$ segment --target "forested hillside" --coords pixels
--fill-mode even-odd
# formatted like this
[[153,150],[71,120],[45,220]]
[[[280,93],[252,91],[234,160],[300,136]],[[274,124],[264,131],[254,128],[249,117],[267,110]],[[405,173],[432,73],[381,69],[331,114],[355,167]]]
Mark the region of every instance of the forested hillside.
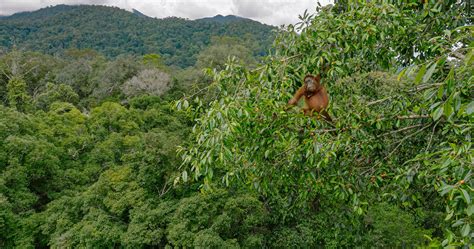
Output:
[[[167,57],[163,53],[124,51],[108,57],[92,49],[65,49],[60,56],[13,48],[0,54],[0,248],[415,248],[469,248],[473,246],[474,197],[472,132],[474,127],[474,33],[468,1],[413,1],[406,5],[395,1],[338,1],[334,6],[318,7],[317,12],[302,13],[300,23],[279,31],[270,54],[259,65],[245,35],[238,38],[231,35],[210,38],[209,43],[197,52],[192,66],[184,69],[165,63]],[[286,105],[307,74],[320,74],[330,96],[328,111],[334,121],[303,115],[300,106],[291,108]],[[85,7],[64,7],[45,9],[57,13],[35,12],[8,18],[7,24],[12,26],[16,18],[41,23],[50,16],[68,18],[62,8],[78,10]],[[202,20],[209,25],[233,24],[218,17],[219,21]],[[169,19],[169,25],[193,24],[183,19]],[[136,21],[134,14],[112,8]],[[21,32],[34,26],[23,24]]]
[[125,54],[141,55],[153,53],[161,55],[164,60],[165,64],[182,67],[193,66],[200,51],[210,45],[212,36],[227,36],[244,38],[247,47],[251,50],[253,55],[257,57],[266,55],[274,38],[273,27],[248,19],[231,16],[226,17],[220,16],[193,21],[174,17],[162,19],[152,18],[113,7],[82,5],[76,6],[59,5],[32,12],[19,13],[8,17],[0,18],[0,48],[18,48],[51,54],[62,53],[65,49],[72,48],[82,49],[87,48],[94,49],[110,58]]

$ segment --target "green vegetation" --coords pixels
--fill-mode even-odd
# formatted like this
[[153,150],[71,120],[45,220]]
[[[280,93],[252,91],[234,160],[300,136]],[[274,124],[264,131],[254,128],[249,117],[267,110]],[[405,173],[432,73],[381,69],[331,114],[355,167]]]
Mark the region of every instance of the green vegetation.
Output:
[[[14,49],[0,56],[0,248],[339,248],[470,247],[473,243],[473,163],[472,132],[474,124],[474,42],[465,2],[450,1],[406,4],[339,2],[335,6],[320,8],[316,14],[303,13],[300,24],[288,27],[276,37],[274,51],[257,67],[258,56],[246,45],[252,38],[213,37],[208,45],[195,55],[196,63],[185,69],[169,65],[163,53],[135,52],[105,56],[91,49],[65,49],[60,56]],[[320,73],[331,97],[329,111],[335,123],[303,116],[296,108],[287,110],[286,103],[307,73]],[[23,20],[67,16],[57,7],[14,17]],[[70,9],[93,8],[81,6]],[[176,25],[185,20],[176,19]]]
[[141,55],[154,53],[162,56],[165,64],[184,68],[195,65],[199,52],[211,44],[211,38],[215,36],[228,36],[244,38],[241,44],[250,50],[253,56],[258,57],[266,55],[274,38],[273,27],[252,20],[231,16],[200,19],[193,21],[175,17],[160,19],[146,17],[113,7],[81,5],[77,6],[57,5],[59,6],[45,8],[38,11],[15,14],[9,17],[0,18],[0,49],[16,47],[51,54],[63,53],[67,49],[72,48],[83,49],[88,48],[96,50],[110,58],[126,54]]
[[[211,87],[219,98],[208,103],[188,98],[177,103],[178,108],[188,111],[195,119],[192,136],[194,142],[181,148],[182,159],[188,168],[182,170],[182,182],[202,182],[205,193],[219,187],[252,189],[263,197],[276,220],[294,229],[281,231],[282,241],[292,241],[287,246],[301,243],[302,247],[328,246],[351,247],[358,245],[382,247],[398,247],[425,243],[424,237],[435,246],[471,245],[474,202],[472,174],[473,154],[471,135],[474,126],[473,55],[472,27],[466,18],[465,6],[451,1],[431,2],[425,5],[417,4],[340,3],[333,8],[325,7],[316,15],[304,14],[300,23],[277,38],[275,53],[261,70],[250,70],[234,62],[224,70],[213,74],[214,83]],[[333,124],[306,117],[296,111],[285,111],[287,102],[306,73],[321,73],[331,96],[330,115],[336,119]],[[369,221],[366,216],[384,221]],[[377,208],[379,202],[389,203]],[[330,70],[321,72],[328,65]]]

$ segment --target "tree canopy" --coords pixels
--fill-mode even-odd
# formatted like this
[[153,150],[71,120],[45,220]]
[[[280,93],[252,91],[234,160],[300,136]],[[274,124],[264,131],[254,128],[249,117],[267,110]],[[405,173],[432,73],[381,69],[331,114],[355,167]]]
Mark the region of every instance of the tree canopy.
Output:
[[[193,128],[194,143],[181,149],[183,163],[188,166],[177,180],[202,182],[204,192],[224,186],[236,188],[251,188],[261,194],[280,219],[290,222],[301,215],[301,209],[333,217],[335,211],[349,219],[345,222],[337,222],[336,227],[345,227],[351,231],[352,243],[362,243],[363,239],[354,236],[360,232],[364,233],[360,226],[361,218],[378,202],[393,203],[406,210],[444,214],[437,217],[435,233],[442,233],[442,246],[470,244],[472,237],[473,190],[472,171],[473,154],[471,137],[474,116],[472,27],[466,14],[464,5],[454,1],[401,4],[374,3],[340,3],[333,7],[324,7],[316,14],[303,13],[300,24],[290,27],[277,38],[275,54],[269,58],[269,62],[258,70],[251,70],[231,61],[224,71],[214,72],[212,88],[216,88],[218,98],[208,104],[197,99],[185,99],[177,103],[177,107],[195,115],[196,123]],[[311,119],[295,111],[285,111],[286,102],[307,73],[323,73],[323,83],[330,90],[331,104],[329,111],[336,121],[332,125],[320,119]],[[431,238],[432,234],[425,230],[424,234]],[[422,236],[413,241],[422,242]]]
[[[61,56],[14,49],[0,55],[0,248],[367,248],[433,247],[468,248],[473,244],[473,162],[472,133],[474,121],[474,53],[473,28],[467,1],[341,1],[318,9],[315,13],[305,12],[300,16],[301,22],[281,30],[269,55],[258,65],[258,56],[246,45],[255,41],[247,37],[220,36],[212,38],[210,45],[196,54],[197,64],[185,69],[171,65],[164,53],[124,54],[109,57],[91,49],[66,49]],[[299,107],[289,108],[286,104],[307,73],[322,75],[322,82],[330,94],[329,112],[335,121],[328,122],[321,118],[304,116]],[[18,15],[12,19],[54,20],[61,14],[66,20],[86,8],[64,6]],[[218,17],[220,25],[233,25],[235,18]],[[177,19],[168,24],[178,26],[189,21]],[[132,15],[113,8],[116,14]],[[213,26],[213,20],[198,21]]]

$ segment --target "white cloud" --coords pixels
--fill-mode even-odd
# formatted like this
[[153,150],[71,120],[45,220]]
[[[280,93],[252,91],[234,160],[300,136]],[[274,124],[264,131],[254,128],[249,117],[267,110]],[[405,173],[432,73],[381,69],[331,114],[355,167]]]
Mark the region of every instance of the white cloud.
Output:
[[251,1],[253,0],[232,0],[234,7],[234,11],[236,15],[243,16],[251,18],[255,18],[271,16],[273,11],[272,7],[277,7],[275,6],[280,5],[280,3],[273,1],[274,2],[270,4],[271,0]]
[[[48,6],[60,4],[90,4],[114,6],[130,10],[134,8],[149,16],[161,18],[171,16],[175,16],[192,19],[213,16],[219,14],[226,15],[230,14],[249,18],[272,25],[277,25],[294,23],[298,21],[298,15],[303,13],[306,8],[311,12],[315,11],[317,0],[0,0],[0,15],[9,15],[17,12],[34,10]],[[333,0],[320,0],[321,4],[328,4]]]

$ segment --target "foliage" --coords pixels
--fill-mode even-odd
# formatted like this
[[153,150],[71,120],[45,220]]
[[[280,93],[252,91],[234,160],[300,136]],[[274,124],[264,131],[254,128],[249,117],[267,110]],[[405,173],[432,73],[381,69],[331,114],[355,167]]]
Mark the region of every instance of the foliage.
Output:
[[204,50],[198,55],[196,65],[199,68],[212,68],[218,70],[223,70],[228,57],[235,57],[250,67],[256,64],[255,58],[253,58],[251,51],[245,44],[242,40],[238,39],[233,39],[229,37],[221,37],[223,38],[214,37],[211,41],[211,45]]
[[[220,17],[195,21],[206,27],[188,39],[198,47],[190,61],[199,58],[196,66],[184,69],[165,65],[177,57],[161,54],[123,55],[110,59],[91,49],[68,49],[60,56],[13,50],[0,56],[0,248],[190,248],[286,248],[457,247],[472,246],[473,181],[472,176],[473,83],[474,59],[472,32],[464,1],[457,5],[452,1],[400,4],[396,1],[338,1],[335,6],[323,7],[315,15],[303,14],[300,23],[282,32],[275,43],[275,50],[262,66],[255,67],[255,40],[249,35],[214,37],[209,45],[206,28],[225,27],[238,30],[245,21],[235,17]],[[19,26],[15,32],[27,32],[20,27],[43,30],[43,24],[67,29],[70,25],[52,23],[58,20],[75,20],[72,15],[86,16],[89,33],[77,32],[77,36],[95,38],[96,30],[90,23],[106,19],[112,34],[114,25],[125,27],[136,18],[132,14],[106,7],[61,6],[5,18],[1,22]],[[329,111],[335,122],[305,116],[297,109],[288,109],[286,103],[307,73],[320,73],[331,97]],[[169,53],[176,53],[183,44],[180,40],[168,40],[164,44]],[[165,19],[175,29],[195,22],[178,19]],[[141,16],[137,22],[148,28],[157,21]],[[108,45],[98,50],[123,53]],[[94,16],[109,10],[115,15]],[[122,15],[122,22],[114,23],[116,15]],[[34,18],[40,27],[30,23]],[[39,39],[38,47],[46,41]]]
[[46,90],[40,94],[36,97],[35,102],[38,108],[45,109],[50,106],[54,102],[67,102],[73,104],[78,104],[79,100],[78,94],[73,90],[71,86],[63,84],[58,84],[48,83],[46,86]]
[[225,193],[218,192],[210,195],[201,195],[181,200],[177,209],[171,221],[168,238],[173,245],[180,247],[186,247],[190,245],[200,248],[219,248],[226,247],[238,248],[239,243],[243,247],[247,248],[262,247],[264,240],[266,212],[261,203],[252,196],[244,195],[237,195],[231,198],[227,197]]
[[383,203],[369,208],[366,218],[365,217],[367,225],[373,227],[368,236],[369,245],[380,248],[383,247],[389,247],[393,246],[398,247],[407,247],[415,245],[419,245],[425,240],[424,235],[431,233],[417,227],[416,227],[414,218],[409,214],[401,210],[397,207]]
[[8,105],[18,110],[19,111],[24,111],[28,109],[28,108],[30,97],[27,92],[27,87],[26,83],[23,79],[15,77],[9,80],[6,88],[7,92]]
[[[181,141],[186,129],[179,116],[167,118],[173,122],[165,121],[169,113],[164,105],[144,110],[136,109],[127,109],[115,103],[106,103],[92,110],[89,115],[82,113],[69,103],[54,102],[46,113],[41,111],[31,114],[23,114],[6,107],[1,107],[0,124],[0,152],[2,202],[1,229],[10,231],[2,234],[2,245],[8,247],[14,246],[27,247],[36,243],[58,247],[66,245],[113,245],[124,228],[123,222],[129,222],[128,214],[131,208],[160,200],[154,196],[166,197],[178,192],[171,189],[173,169],[177,163],[173,147]],[[79,236],[70,238],[70,233]],[[111,216],[121,217],[118,221]],[[147,120],[146,126],[142,120]]]
[[[163,99],[176,99],[186,95],[199,94],[200,89],[208,85],[211,79],[204,73],[206,68],[214,66],[219,67],[223,65],[228,56],[234,56],[250,65],[255,62],[257,58],[252,57],[248,49],[239,44],[244,41],[228,37],[220,38],[214,37],[212,48],[226,48],[215,54],[213,49],[205,49],[199,53],[199,58],[207,58],[199,61],[199,66],[181,69],[164,65],[160,56],[155,54],[148,54],[141,56],[121,55],[112,60],[108,60],[95,51],[89,49],[81,50],[72,49],[65,51],[65,56],[49,56],[37,53],[14,50],[0,57],[0,102],[9,105],[7,86],[11,78],[23,81],[12,81],[16,87],[11,86],[11,100],[23,102],[20,98],[32,99],[36,108],[44,109],[54,101],[64,101],[72,103],[78,107],[87,109],[97,106],[106,101],[118,101],[125,103],[133,97],[148,94],[152,96],[159,96]],[[24,81],[25,85],[17,85]],[[39,62],[45,61],[46,65]],[[25,110],[31,110],[29,106]]]
[[[349,224],[360,222],[361,216],[371,207],[371,203],[383,200],[392,202],[403,208],[418,208],[435,211],[446,210],[447,220],[452,219],[452,225],[443,225],[443,245],[470,244],[472,217],[472,153],[470,133],[473,124],[472,105],[472,26],[466,26],[461,9],[457,5],[431,3],[412,9],[384,3],[358,3],[343,11],[336,6],[322,9],[317,15],[302,15],[301,35],[291,27],[277,39],[275,54],[264,67],[251,71],[232,62],[222,71],[213,73],[218,98],[207,105],[198,99],[191,101],[184,99],[176,105],[196,115],[196,123],[193,129],[194,144],[182,148],[182,159],[188,168],[183,170],[183,176],[193,172],[192,180],[203,183],[203,190],[208,191],[223,185],[234,188],[251,187],[266,198],[280,220],[291,223],[298,217],[301,210],[312,210],[317,202],[319,212],[327,213],[347,202],[349,210],[345,212],[350,218]],[[285,104],[306,73],[323,73],[323,83],[329,88],[332,104],[328,110],[336,120],[333,124],[305,117],[293,111],[285,111]],[[395,239],[390,246],[398,245]],[[446,13],[456,14],[455,18]],[[188,180],[182,176],[178,180]],[[411,222],[407,216],[405,222]]]

